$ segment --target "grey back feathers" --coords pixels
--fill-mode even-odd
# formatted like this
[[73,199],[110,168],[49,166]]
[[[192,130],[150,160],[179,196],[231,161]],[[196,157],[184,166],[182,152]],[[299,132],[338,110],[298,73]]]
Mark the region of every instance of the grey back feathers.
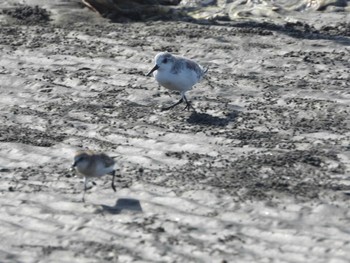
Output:
[[115,160],[112,158],[103,153],[99,154],[99,156],[103,162],[107,167],[113,166],[115,164]]
[[172,69],[171,68],[171,73],[176,74],[177,74],[183,70],[185,68],[186,68],[195,72],[198,78],[199,81],[206,72],[196,63],[190,59],[184,58],[178,59],[181,57],[176,58],[175,56],[175,58]]
[[100,163],[104,165],[102,166],[109,167],[110,167],[114,165],[115,163],[114,159],[113,159],[105,154],[103,153],[99,153],[101,154],[95,154],[95,156],[91,155],[88,157],[90,157],[89,168],[95,167],[98,163]]

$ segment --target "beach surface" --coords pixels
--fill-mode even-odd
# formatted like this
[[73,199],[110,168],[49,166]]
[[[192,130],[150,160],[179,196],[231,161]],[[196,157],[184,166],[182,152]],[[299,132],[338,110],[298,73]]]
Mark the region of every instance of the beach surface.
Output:
[[[350,254],[350,117],[350,19],[347,12],[313,12],[298,15],[286,22],[256,19],[228,21],[142,21],[123,23],[112,23],[74,1],[20,1],[30,5],[46,3],[35,10],[6,1],[0,5],[0,175],[0,262],[241,262],[349,262]],[[179,95],[159,87],[154,78],[144,76],[154,65],[153,57],[162,50],[189,57],[209,69],[206,77],[187,94],[196,111],[184,111],[182,105],[163,113],[160,108],[179,101]],[[77,149],[88,149],[109,154],[118,162],[117,193],[110,188],[111,176],[96,179],[82,204],[83,180],[69,170]]]

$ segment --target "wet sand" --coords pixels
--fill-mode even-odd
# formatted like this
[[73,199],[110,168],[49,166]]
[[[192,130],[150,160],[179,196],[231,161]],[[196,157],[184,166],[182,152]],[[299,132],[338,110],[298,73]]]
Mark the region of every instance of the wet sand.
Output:
[[[37,21],[14,18],[2,14],[0,30],[0,131],[1,221],[0,262],[319,262],[348,262],[350,255],[349,223],[350,219],[349,201],[350,139],[349,122],[350,22],[343,13],[315,13],[300,21],[281,25],[268,22],[248,21],[198,23],[178,21],[154,21],[126,23],[111,23],[86,10],[60,8],[50,10],[50,22],[42,15]],[[210,68],[205,79],[187,94],[197,112],[182,111],[182,106],[166,112],[159,111],[161,107],[176,102],[180,96],[158,86],[153,78],[144,76],[152,68],[154,55],[165,50],[189,57]],[[110,177],[98,178],[86,195],[86,203],[81,202],[83,182],[69,170],[75,150],[80,148],[105,152],[115,157],[120,167],[116,194],[110,187]]]

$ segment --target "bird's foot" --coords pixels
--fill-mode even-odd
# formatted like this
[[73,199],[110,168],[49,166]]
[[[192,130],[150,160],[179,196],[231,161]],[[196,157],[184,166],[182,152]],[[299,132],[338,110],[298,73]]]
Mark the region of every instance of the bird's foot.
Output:
[[159,110],[163,111],[167,111],[175,107],[174,106],[173,104],[172,106],[168,107],[163,107]]
[[195,111],[196,111],[194,107],[192,105],[191,101],[186,101],[186,105],[184,109],[184,110],[188,110],[189,111],[191,109]]
[[183,98],[181,98],[178,102],[173,105],[172,105],[168,107],[161,108],[161,111],[166,111],[171,109],[183,102]]
[[86,187],[86,190],[90,190],[91,189],[95,186],[96,186],[96,183],[93,181],[90,182],[92,183],[88,183]]

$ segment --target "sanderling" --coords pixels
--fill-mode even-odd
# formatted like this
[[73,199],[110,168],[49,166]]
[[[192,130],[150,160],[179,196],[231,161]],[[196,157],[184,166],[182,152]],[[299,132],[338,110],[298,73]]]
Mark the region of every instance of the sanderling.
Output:
[[171,109],[176,106],[185,101],[186,105],[185,109],[193,108],[190,102],[186,99],[185,93],[192,88],[195,84],[199,82],[207,71],[209,69],[205,69],[201,66],[195,62],[189,59],[182,57],[173,55],[167,52],[160,52],[155,57],[155,64],[156,64],[153,68],[146,76],[150,76],[152,73],[160,85],[170,90],[179,91],[181,94],[181,99],[176,103],[170,107],[162,108],[162,110],[167,110]]
[[71,167],[76,170],[80,176],[84,176],[84,192],[83,196],[82,201],[85,202],[85,194],[87,187],[88,178],[93,177],[99,177],[107,174],[111,174],[113,176],[112,181],[112,188],[116,193],[116,189],[114,184],[115,174],[115,161],[110,157],[103,153],[94,153],[90,151],[80,151],[75,154],[74,158],[74,162]]

